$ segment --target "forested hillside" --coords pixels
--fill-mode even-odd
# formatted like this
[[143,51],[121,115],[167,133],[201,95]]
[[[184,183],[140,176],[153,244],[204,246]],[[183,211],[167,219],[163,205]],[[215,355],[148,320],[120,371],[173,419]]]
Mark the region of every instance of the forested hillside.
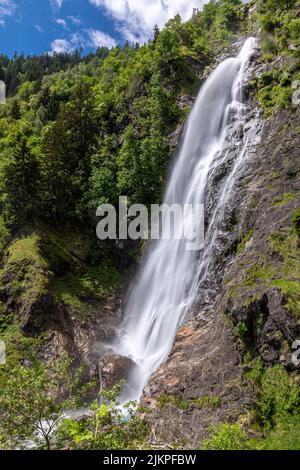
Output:
[[[300,1],[254,0],[246,4],[238,0],[216,0],[207,4],[185,24],[178,15],[161,30],[155,27],[152,40],[145,44],[126,44],[109,50],[102,48],[84,57],[81,52],[38,56],[0,56],[0,79],[7,84],[7,103],[0,106],[0,337],[6,344],[7,364],[0,367],[0,448],[11,448],[23,441],[34,439],[35,426],[43,413],[48,417],[65,409],[80,407],[88,395],[89,404],[99,392],[99,377],[94,365],[101,359],[101,351],[94,351],[94,344],[112,336],[128,283],[143,250],[143,244],[129,242],[123,246],[97,240],[95,233],[97,221],[96,210],[101,203],[118,204],[119,196],[127,196],[130,203],[154,204],[162,201],[168,165],[180,138],[184,124],[200,86],[221,59],[231,55],[236,43],[251,35],[259,37],[258,71],[247,88],[251,100],[261,111],[261,119],[272,125],[282,116],[283,143],[287,137],[287,122],[297,122],[299,111],[292,103],[292,83],[300,79]],[[208,421],[197,447],[216,448],[299,448],[299,377],[293,368],[264,360],[247,335],[244,318],[238,316],[229,327],[235,331],[234,341],[245,348],[241,355],[252,355],[247,365],[252,391],[249,408],[238,425],[224,419]],[[57,447],[98,449],[151,447],[151,408],[147,402],[129,423],[122,424],[115,404],[119,386],[106,393],[112,404],[93,408],[100,421],[67,422],[60,430]],[[281,283],[270,283],[283,293],[299,330],[299,285],[297,281],[299,238],[299,211],[295,207],[298,197],[296,165],[289,161],[293,189],[276,189],[269,205],[286,206],[292,219],[291,230],[285,241],[273,237],[274,271],[282,268]],[[168,391],[161,394],[155,412],[164,414],[166,424],[175,414],[191,409],[218,409],[221,405],[219,395],[202,399],[184,398]],[[234,239],[235,255],[241,255],[254,234],[251,227]],[[240,289],[252,287],[256,280],[274,275],[262,269],[241,281]],[[272,194],[273,179],[280,183],[281,169],[279,165],[271,172],[267,166],[263,171],[271,177],[264,190]],[[180,448],[191,446],[188,435],[186,442],[180,437],[169,445]],[[43,431],[41,447],[52,447],[47,431]],[[294,425],[296,430],[289,441],[282,429]],[[297,146],[296,129],[290,123],[290,141]],[[238,273],[227,281],[227,285],[236,284]],[[287,145],[283,151],[297,156]],[[277,380],[280,390],[274,402]],[[272,340],[281,348],[281,338]],[[253,200],[246,203],[255,206],[258,202]],[[253,292],[246,292],[249,302]],[[165,439],[171,443],[167,430]]]

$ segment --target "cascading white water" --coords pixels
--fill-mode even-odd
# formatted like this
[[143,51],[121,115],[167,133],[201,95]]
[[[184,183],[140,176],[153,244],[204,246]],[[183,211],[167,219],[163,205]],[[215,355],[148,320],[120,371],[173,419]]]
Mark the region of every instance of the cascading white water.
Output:
[[[140,270],[133,284],[127,303],[123,327],[114,346],[117,352],[132,359],[138,364],[131,373],[127,384],[126,399],[139,400],[146,383],[150,376],[169,355],[178,328],[194,304],[199,293],[199,287],[207,274],[216,236],[214,222],[218,217],[232,188],[237,169],[243,156],[243,150],[238,157],[225,183],[207,229],[205,245],[201,253],[186,250],[186,240],[160,240],[151,242]],[[164,202],[169,205],[176,204],[204,204],[208,179],[209,175],[213,168],[222,163],[226,157],[226,140],[228,136],[228,129],[233,119],[242,121],[244,113],[242,86],[249,60],[255,48],[256,42],[254,38],[249,38],[244,44],[238,57],[227,59],[220,64],[203,85],[201,89],[188,121],[179,154],[171,171]],[[185,219],[183,225],[191,222]]]

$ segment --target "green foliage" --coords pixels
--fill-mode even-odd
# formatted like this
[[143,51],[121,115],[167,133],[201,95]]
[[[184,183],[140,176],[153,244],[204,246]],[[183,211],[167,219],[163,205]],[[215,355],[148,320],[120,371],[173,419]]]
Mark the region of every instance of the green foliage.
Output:
[[166,394],[162,394],[161,396],[160,394],[158,401],[158,405],[162,408],[163,408],[169,404],[175,405],[178,408],[182,410],[186,410],[189,408],[190,402],[181,398],[177,396]]
[[270,115],[282,108],[289,109],[291,106],[291,100],[292,94],[291,83],[296,79],[299,68],[298,54],[297,49],[299,46],[299,31],[298,6],[296,1],[277,1],[270,0],[258,3],[257,16],[259,24],[262,29],[261,36],[261,46],[264,61],[274,62],[276,56],[280,56],[280,67],[276,63],[276,68],[264,74],[258,83],[258,99],[267,116]]
[[239,238],[237,248],[237,254],[240,254],[244,252],[246,245],[252,238],[254,233],[253,229],[251,229],[243,236]]
[[239,424],[229,424],[223,423],[219,425],[212,428],[209,438],[203,441],[201,449],[206,450],[249,450],[250,448],[249,441],[245,432]]
[[8,157],[4,162],[2,169],[3,174],[1,182],[4,195],[2,199],[4,221],[10,226],[15,227],[31,217],[35,211],[36,199],[38,192],[40,177],[40,171],[39,164],[34,154],[31,149],[26,136],[22,132],[18,132],[9,143],[8,152]]
[[102,392],[98,400],[95,401],[90,408],[91,412],[89,416],[80,421],[64,420],[58,432],[57,437],[61,446],[67,446],[71,449],[98,450],[122,450],[137,449],[142,448],[149,432],[146,423],[135,413],[136,403],[128,403],[122,407],[119,406],[118,399],[122,383],[109,390]]
[[[40,239],[38,235],[32,233],[32,235],[15,240],[8,248],[5,252],[5,261],[3,267],[0,271],[0,286],[1,284],[0,294],[3,301],[7,302],[7,296],[10,298],[13,306],[8,305],[9,312],[16,314],[16,305],[20,314],[18,320],[20,324],[27,318],[27,312],[31,310],[33,305],[48,293],[49,281],[48,265],[40,250]],[[34,321],[38,320],[33,314]]]
[[[287,297],[286,307],[297,316],[300,315],[300,301],[299,274],[300,252],[298,242],[298,236],[291,220],[291,228],[283,229],[272,234],[269,240],[272,249],[280,255],[274,262],[270,262],[262,256],[251,263],[246,272],[246,274],[240,284],[232,286],[231,293],[234,297],[242,289],[245,293],[249,288],[252,292],[253,288],[261,286],[264,288],[273,287],[278,287]],[[293,194],[287,197],[276,199],[276,203],[282,205],[282,201],[291,200],[295,199],[297,195]]]
[[300,389],[293,381],[293,380],[284,369],[282,366],[274,366],[274,367],[267,369],[262,376],[260,385],[261,387],[261,394],[258,406],[258,412],[259,420],[266,426],[272,426],[274,422],[279,421],[288,414],[292,414],[299,412],[300,400]]
[[25,222],[42,218],[58,223],[79,221],[94,230],[96,208],[103,202],[117,203],[120,195],[128,196],[130,201],[149,205],[161,201],[162,188],[171,151],[167,139],[186,115],[178,106],[178,98],[184,93],[195,93],[199,85],[198,70],[211,62],[216,52],[222,50],[238,30],[244,5],[238,0],[219,0],[206,5],[202,13],[195,11],[190,21],[184,24],[179,16],[169,21],[162,31],[155,30],[155,38],[142,47],[131,46],[117,47],[109,51],[102,48],[82,59],[80,53],[45,55],[38,57],[15,56],[11,59],[0,55],[0,72],[7,85],[9,94],[8,104],[0,110],[1,127],[0,136],[1,165],[0,180],[0,204],[5,225],[14,232]]
[[[29,439],[34,441],[37,446],[45,447],[51,450],[51,435],[61,420],[63,411],[79,405],[83,393],[87,393],[85,388],[80,389],[82,369],[72,372],[70,359],[65,355],[58,361],[52,361],[45,366],[33,357],[31,365],[27,367],[18,365],[7,375],[7,379],[1,389],[0,400],[1,414],[0,433],[2,444],[6,449],[22,445],[22,441]],[[60,400],[57,399],[62,390],[68,398]]]
[[185,411],[192,407],[199,409],[206,408],[217,408],[221,406],[221,397],[217,396],[211,396],[205,395],[201,397],[194,399],[184,399],[180,397],[168,394],[163,394],[159,396],[158,403],[159,407],[163,408],[169,404],[171,404],[184,411]]
[[291,79],[283,75],[279,80],[277,72],[266,74],[262,77],[261,84],[268,79],[270,84],[259,89],[258,94],[258,99],[262,107],[265,111],[267,115],[272,113],[277,110],[281,108],[289,109],[291,106],[292,93],[291,84]]
[[62,107],[57,119],[46,130],[43,147],[44,155],[41,163],[43,183],[41,204],[43,208],[43,213],[55,218],[61,218],[66,216],[71,219],[77,216],[84,218],[85,214],[81,212],[81,199],[88,188],[87,184],[90,176],[90,161],[96,138],[97,127],[94,112],[94,106],[90,88],[86,84],[76,87],[72,101]]
[[275,206],[280,206],[288,204],[289,202],[294,200],[298,198],[300,194],[300,193],[298,190],[297,192],[291,193],[285,193],[282,195],[278,196],[274,199],[273,204]]
[[300,258],[300,252],[298,244],[298,236],[293,224],[293,218],[292,220],[292,229],[279,231],[272,234],[270,241],[273,249],[280,254],[283,260],[282,267],[276,279],[271,280],[271,285],[279,287],[283,293],[288,297],[287,307],[295,314],[300,316],[300,287],[298,282]]
[[300,419],[299,415],[297,416],[290,416],[286,418],[277,424],[274,429],[266,431],[263,439],[259,440],[253,442],[254,448],[260,450],[293,450],[298,451],[300,447]]
[[248,329],[247,325],[243,322],[239,322],[236,326],[235,331],[236,331],[236,335],[243,341],[246,341],[247,337]]
[[269,368],[265,368],[261,359],[255,359],[251,365],[251,370],[247,372],[247,376],[256,388],[258,397],[255,409],[255,417],[260,427],[262,434],[262,438],[256,440],[253,444],[255,448],[262,449],[297,449],[299,445],[299,436],[298,431],[300,423],[300,415],[299,411],[300,397],[300,393],[299,386],[291,375],[289,375],[283,366],[278,365]]
[[121,284],[122,278],[116,267],[110,259],[105,259],[99,266],[93,267],[89,267],[83,271],[62,277],[58,277],[54,282],[52,286],[52,292],[54,299],[79,308],[84,306],[83,302],[91,298],[100,300],[106,296],[114,292]]
[[213,396],[205,395],[201,397],[191,400],[192,403],[196,408],[200,409],[205,408],[217,408],[221,406],[222,401],[220,396]]
[[253,448],[259,449],[290,450],[299,448],[300,404],[300,389],[293,377],[288,374],[284,367],[279,365],[265,369],[260,358],[252,362],[251,370],[246,374],[256,387],[258,394],[257,404],[255,409],[256,419],[260,427],[263,437],[252,442]]

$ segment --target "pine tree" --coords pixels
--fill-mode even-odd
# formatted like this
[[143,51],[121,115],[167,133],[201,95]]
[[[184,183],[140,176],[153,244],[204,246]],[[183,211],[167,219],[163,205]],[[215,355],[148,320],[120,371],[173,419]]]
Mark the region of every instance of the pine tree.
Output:
[[12,149],[8,159],[4,165],[4,175],[3,179],[4,185],[3,189],[5,202],[4,207],[4,217],[8,224],[15,227],[31,218],[36,211],[39,205],[38,197],[38,187],[40,176],[39,166],[38,162],[28,146],[26,138],[23,134],[18,134],[12,143]]
[[63,106],[56,120],[49,128],[44,138],[43,176],[45,195],[44,199],[46,213],[52,216],[60,218],[65,217],[72,217],[85,214],[77,214],[84,210],[81,200],[89,188],[88,184],[91,171],[91,157],[96,139],[96,124],[93,100],[90,88],[85,85],[79,85],[76,90],[72,101]]

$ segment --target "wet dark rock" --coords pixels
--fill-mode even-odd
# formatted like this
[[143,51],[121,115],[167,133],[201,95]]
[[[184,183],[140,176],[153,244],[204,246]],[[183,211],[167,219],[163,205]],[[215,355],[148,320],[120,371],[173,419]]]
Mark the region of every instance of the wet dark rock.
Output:
[[106,356],[101,359],[99,363],[99,372],[101,388],[104,389],[109,389],[115,385],[119,384],[123,379],[126,383],[126,380],[131,372],[136,366],[136,364],[134,361],[127,357],[111,354],[113,355]]

